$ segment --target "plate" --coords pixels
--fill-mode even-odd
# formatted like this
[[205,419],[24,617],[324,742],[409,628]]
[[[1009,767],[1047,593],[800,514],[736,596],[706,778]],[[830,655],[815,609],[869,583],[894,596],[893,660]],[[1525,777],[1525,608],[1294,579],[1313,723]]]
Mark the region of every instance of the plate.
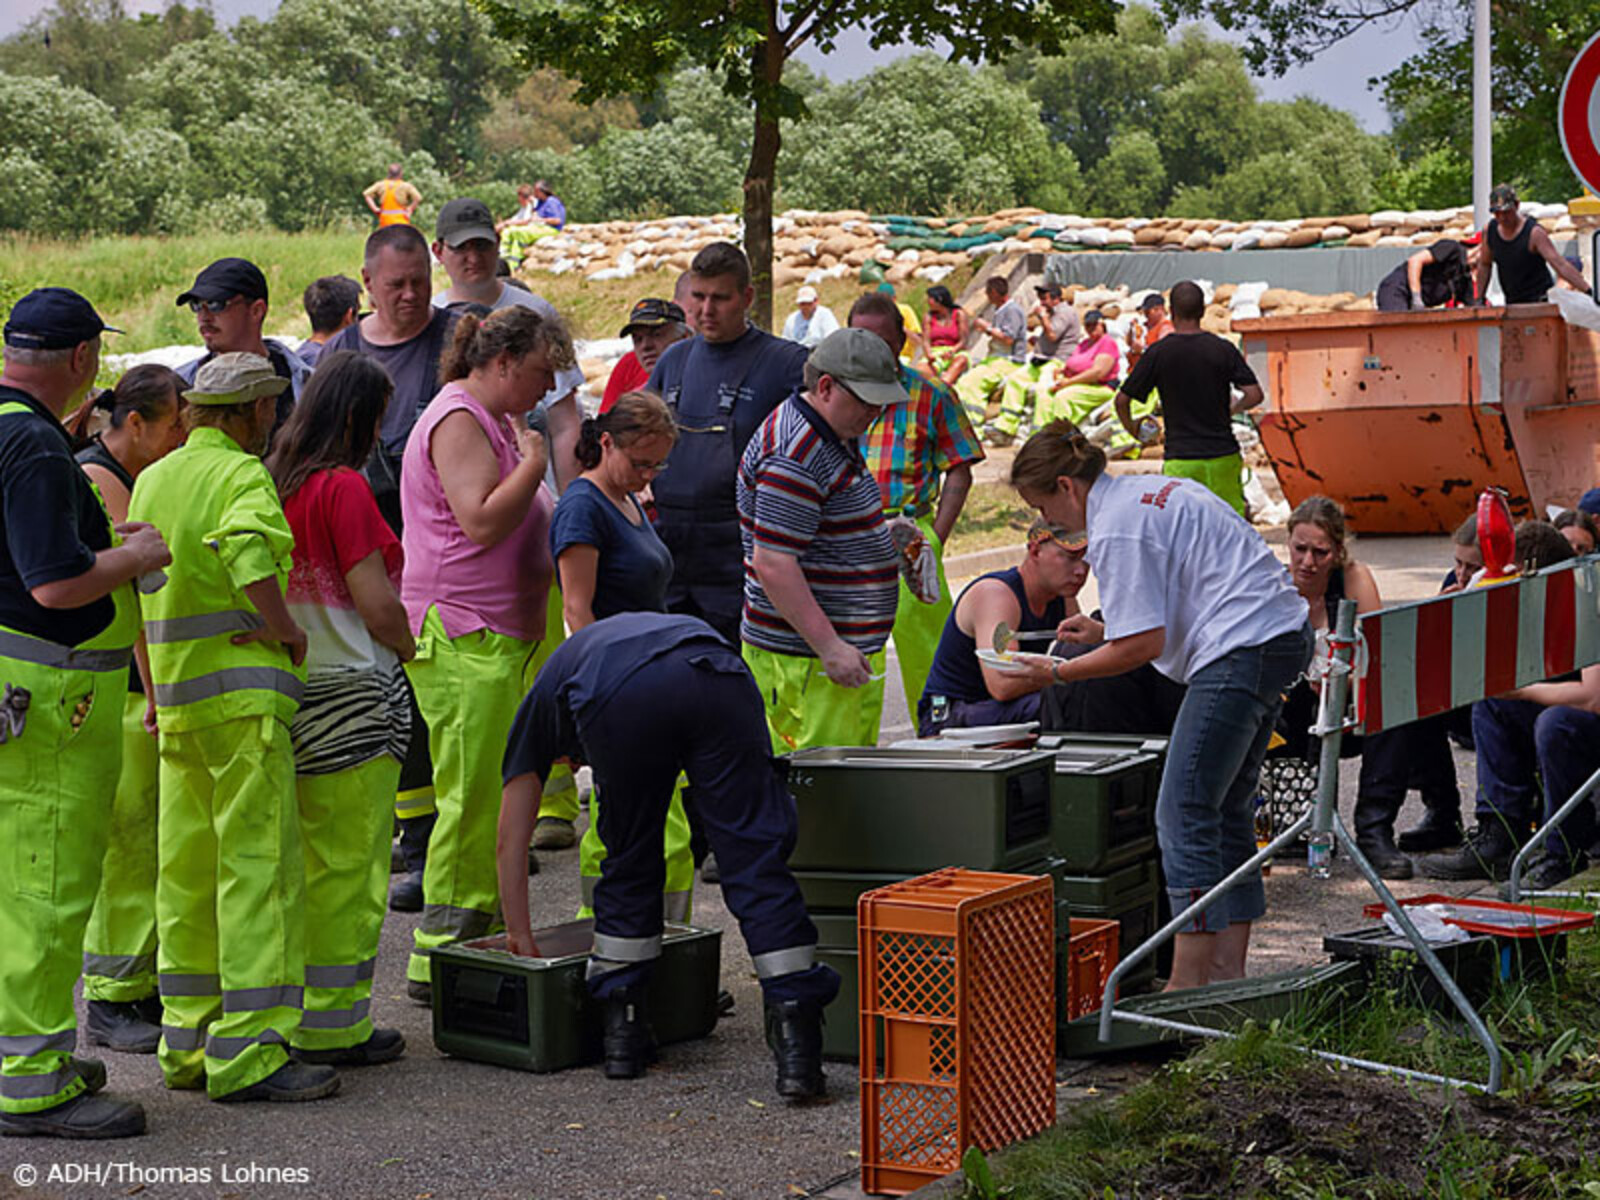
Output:
[[1012,741],[1029,736],[1038,730],[1038,721],[1011,724],[970,727],[945,728],[941,731],[940,738],[945,741],[998,742]]
[[989,648],[978,648],[974,652],[982,664],[991,669],[1004,673],[1022,673],[1030,671],[1032,664],[1049,660],[1051,656],[1018,652],[997,652]]

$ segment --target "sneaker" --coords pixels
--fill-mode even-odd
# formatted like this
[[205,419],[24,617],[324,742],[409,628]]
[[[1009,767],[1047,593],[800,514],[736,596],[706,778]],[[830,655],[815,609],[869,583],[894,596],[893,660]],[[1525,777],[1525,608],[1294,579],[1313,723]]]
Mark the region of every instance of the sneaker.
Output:
[[339,1090],[340,1077],[330,1066],[304,1064],[291,1059],[265,1078],[256,1083],[214,1098],[217,1102],[228,1103],[262,1101],[287,1103],[313,1101],[331,1096]]
[[424,1006],[432,1007],[432,991],[430,982],[408,979],[406,984],[407,996],[412,1000]]
[[1511,860],[1517,848],[1509,831],[1499,823],[1476,826],[1461,847],[1452,853],[1428,855],[1420,859],[1418,863],[1423,875],[1431,879],[1503,881],[1508,874]]
[[1395,842],[1401,851],[1413,853],[1424,853],[1447,849],[1462,844],[1463,831],[1458,815],[1454,819],[1439,816],[1435,811],[1430,809],[1425,814],[1421,822],[1413,828],[1400,833]]
[[[1573,862],[1559,856],[1545,855],[1534,860],[1520,879],[1521,891],[1525,893],[1551,891],[1587,868],[1587,862]],[[1502,899],[1511,900],[1509,881],[1496,890]]]
[[53,1137],[78,1140],[94,1140],[123,1138],[142,1135],[146,1128],[145,1112],[137,1102],[85,1092],[51,1108],[27,1113],[0,1112],[0,1137]]
[[420,912],[423,907],[423,871],[399,873],[390,885],[388,904],[390,910],[396,912]]
[[404,1054],[406,1043],[402,1034],[396,1029],[375,1028],[369,1038],[355,1046],[319,1050],[295,1049],[291,1051],[295,1058],[305,1063],[344,1067],[355,1067],[376,1065],[396,1060]]
[[570,849],[577,843],[577,835],[572,821],[556,817],[539,817],[536,823],[532,844],[534,849],[550,851]]
[[86,1028],[91,1044],[103,1046],[118,1052],[136,1054],[152,1054],[156,1052],[161,1036],[159,1021],[151,1023],[139,1002],[118,1002],[90,1000],[87,1005]]

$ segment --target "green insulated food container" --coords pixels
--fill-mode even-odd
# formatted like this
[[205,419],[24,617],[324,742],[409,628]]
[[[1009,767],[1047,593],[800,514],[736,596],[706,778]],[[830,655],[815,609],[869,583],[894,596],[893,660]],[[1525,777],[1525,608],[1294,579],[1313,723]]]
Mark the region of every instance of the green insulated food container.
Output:
[[[601,1059],[602,1005],[591,998],[584,981],[593,937],[593,921],[582,920],[532,931],[541,957],[519,957],[506,951],[504,934],[438,947],[431,952],[434,1040],[441,1053],[533,1072],[551,1072]],[[662,952],[649,981],[650,1018],[659,1044],[705,1037],[715,1027],[721,932],[671,924],[664,931]]]
[[799,832],[789,865],[798,871],[857,872],[914,875],[948,866],[1008,872],[1048,857],[1051,851],[1051,788],[1054,756],[1031,750],[814,748],[789,755],[789,784],[798,805]]
[[1103,874],[1155,852],[1155,810],[1165,752],[1166,739],[1112,738],[1096,735],[1052,735],[1049,739],[1056,762],[1052,798],[1054,851],[1074,874]]

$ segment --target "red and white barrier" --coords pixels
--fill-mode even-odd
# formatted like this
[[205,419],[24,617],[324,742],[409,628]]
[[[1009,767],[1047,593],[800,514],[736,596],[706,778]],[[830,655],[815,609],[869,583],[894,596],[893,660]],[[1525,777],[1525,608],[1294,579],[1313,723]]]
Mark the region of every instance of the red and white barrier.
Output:
[[1365,645],[1366,669],[1357,682],[1356,706],[1363,732],[1371,733],[1427,717],[1600,661],[1600,562],[1586,559],[1506,582],[1369,613],[1360,620],[1359,629]]

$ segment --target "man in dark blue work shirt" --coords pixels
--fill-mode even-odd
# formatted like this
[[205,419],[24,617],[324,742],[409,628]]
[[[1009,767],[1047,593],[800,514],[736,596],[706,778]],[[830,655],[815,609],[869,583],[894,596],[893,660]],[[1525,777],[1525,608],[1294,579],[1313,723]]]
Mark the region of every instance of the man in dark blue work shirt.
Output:
[[796,811],[780,764],[772,759],[762,700],[738,652],[702,620],[679,615],[639,612],[616,615],[580,629],[549,657],[515,717],[503,765],[504,789],[497,850],[502,908],[513,953],[534,953],[525,861],[545,781],[556,760],[588,761],[604,801],[599,810],[600,834],[608,850],[594,897],[594,945],[588,971],[589,991],[605,1003],[604,1050],[607,1077],[636,1078],[654,1057],[654,1042],[644,1005],[648,978],[662,943],[663,827],[680,771],[695,789],[706,834],[721,863],[726,904],[738,919],[763,990],[767,1039],[776,1058],[778,1094],[798,1098],[822,1095],[821,1013],[840,988],[837,972],[815,961],[817,933],[786,860],[796,837]]

